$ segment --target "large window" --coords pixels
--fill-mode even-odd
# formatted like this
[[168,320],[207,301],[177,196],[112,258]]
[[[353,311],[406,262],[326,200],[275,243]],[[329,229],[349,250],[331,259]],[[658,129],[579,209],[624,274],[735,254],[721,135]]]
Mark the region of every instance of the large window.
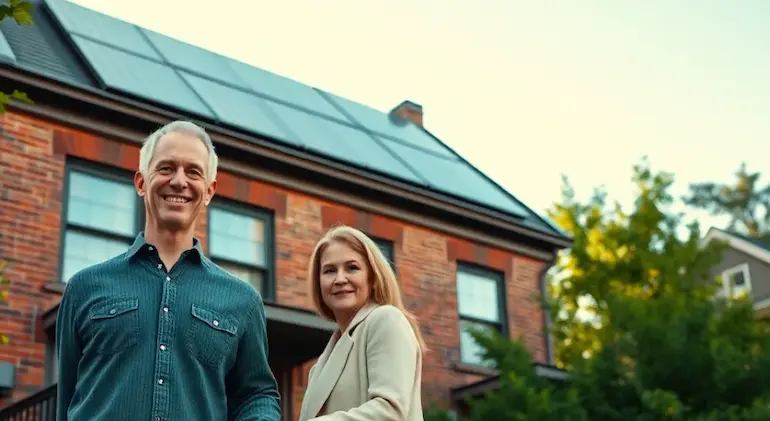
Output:
[[208,223],[209,237],[209,251],[212,260],[224,269],[240,279],[251,284],[264,295],[269,296],[272,264],[272,217],[268,214],[257,210],[221,202],[214,202],[209,210]]
[[504,287],[504,276],[499,273],[474,267],[458,265],[457,276],[457,297],[459,317],[460,339],[460,355],[462,364],[479,365],[486,365],[490,363],[482,361],[481,348],[468,331],[470,327],[494,330],[507,336],[503,295]]
[[101,262],[125,252],[133,241],[139,230],[140,215],[138,211],[140,207],[138,198],[130,178],[78,167],[68,169],[66,184],[65,226],[63,238],[60,280],[65,283],[76,273],[84,268]]

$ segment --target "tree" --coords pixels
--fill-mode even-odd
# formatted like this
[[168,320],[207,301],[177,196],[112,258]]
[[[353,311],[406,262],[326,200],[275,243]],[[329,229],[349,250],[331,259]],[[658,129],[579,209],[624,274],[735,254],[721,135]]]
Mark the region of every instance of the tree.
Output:
[[[0,22],[7,18],[13,18],[17,24],[31,25],[33,23],[31,15],[32,6],[28,1],[22,0],[3,0],[0,4]],[[11,100],[15,100],[32,103],[27,94],[18,90],[14,90],[10,93],[0,92],[0,114],[4,112],[6,106]]]
[[728,229],[742,232],[749,236],[763,240],[770,241],[770,184],[763,186],[759,185],[760,172],[748,172],[744,162],[735,173],[736,178],[734,184],[724,184],[712,182],[693,183],[689,187],[689,194],[683,199],[686,204],[694,208],[707,211],[714,216],[730,216],[730,221]]
[[560,255],[551,285],[553,323],[559,364],[568,370],[568,384],[560,388],[536,378],[531,368],[531,358],[521,344],[479,339],[501,372],[502,387],[481,400],[471,402],[471,421],[486,419],[626,421],[756,421],[770,419],[770,328],[756,321],[751,304],[744,298],[726,300],[715,296],[717,281],[711,278],[710,269],[720,258],[725,244],[699,245],[700,231],[697,223],[682,227],[682,215],[671,212],[673,175],[664,172],[654,173],[645,160],[634,168],[632,180],[639,194],[628,213],[617,204],[607,206],[606,193],[598,189],[587,202],[579,202],[566,179],[563,200],[551,210],[550,217],[575,239],[572,248]]

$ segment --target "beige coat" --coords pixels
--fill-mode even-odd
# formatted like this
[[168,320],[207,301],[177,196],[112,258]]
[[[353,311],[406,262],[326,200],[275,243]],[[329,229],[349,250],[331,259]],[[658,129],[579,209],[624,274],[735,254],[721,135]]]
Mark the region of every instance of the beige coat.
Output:
[[354,318],[345,334],[341,335],[339,331],[334,334],[316,363],[309,372],[309,378],[302,405],[299,421],[423,421],[421,398],[421,381],[422,357],[417,340],[408,321],[401,311],[392,306],[380,306],[371,304],[362,308]]

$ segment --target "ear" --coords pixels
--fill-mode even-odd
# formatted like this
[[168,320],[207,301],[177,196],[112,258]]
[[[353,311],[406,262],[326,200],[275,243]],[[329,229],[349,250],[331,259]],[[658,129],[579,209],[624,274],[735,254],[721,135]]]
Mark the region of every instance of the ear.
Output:
[[134,183],[137,193],[140,197],[144,197],[144,196],[146,192],[146,186],[144,177],[141,173],[140,171],[136,171],[134,177]]
[[209,205],[215,194],[217,185],[217,181],[213,180],[209,185],[206,192],[206,196],[204,201],[204,205],[207,206]]

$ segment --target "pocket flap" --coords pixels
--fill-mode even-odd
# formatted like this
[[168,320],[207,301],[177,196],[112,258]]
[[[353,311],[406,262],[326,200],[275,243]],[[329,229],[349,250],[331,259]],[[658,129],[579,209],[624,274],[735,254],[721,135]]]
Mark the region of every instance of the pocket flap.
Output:
[[98,305],[91,310],[91,320],[112,318],[138,309],[139,303],[137,298],[125,298],[123,299],[118,299],[109,301]]
[[193,305],[192,308],[192,316],[207,324],[212,328],[221,331],[226,332],[232,335],[235,335],[237,331],[237,326],[235,322],[211,310],[199,306]]

